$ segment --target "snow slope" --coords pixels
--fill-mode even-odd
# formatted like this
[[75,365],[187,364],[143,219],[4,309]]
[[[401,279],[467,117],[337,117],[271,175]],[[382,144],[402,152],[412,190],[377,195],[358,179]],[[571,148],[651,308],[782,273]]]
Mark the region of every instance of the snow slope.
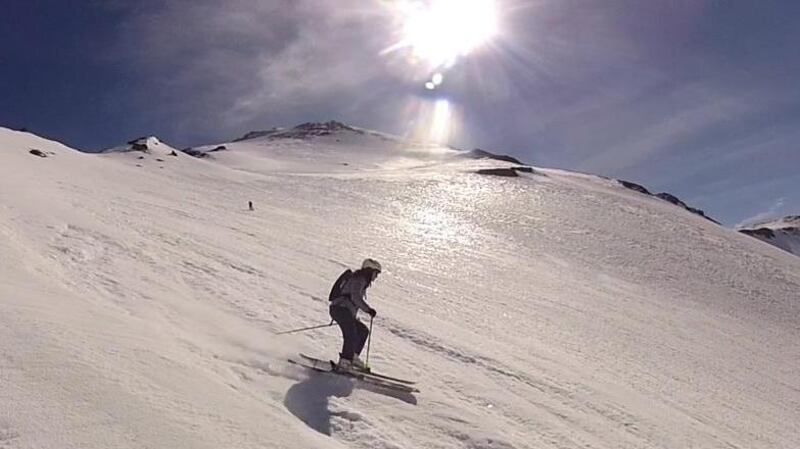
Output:
[[800,216],[788,216],[783,218],[754,225],[739,229],[739,231],[782,249],[793,254],[800,256]]
[[[262,137],[235,142],[203,159],[182,154],[159,161],[133,159],[130,153],[85,154],[33,135],[0,129],[0,448],[168,448],[576,448],[790,448],[800,446],[800,300],[800,259],[662,201],[627,190],[612,180],[541,168],[514,178],[477,175],[475,169],[510,166],[502,161],[461,159],[449,149],[429,148],[349,132],[298,139]],[[333,358],[341,342],[336,327],[277,337],[274,332],[328,322],[326,294],[337,274],[367,256],[380,260],[386,270],[370,290],[370,303],[377,309],[371,359],[374,369],[418,380],[421,393],[411,396],[364,388],[343,378],[310,375],[284,361],[298,351]]]

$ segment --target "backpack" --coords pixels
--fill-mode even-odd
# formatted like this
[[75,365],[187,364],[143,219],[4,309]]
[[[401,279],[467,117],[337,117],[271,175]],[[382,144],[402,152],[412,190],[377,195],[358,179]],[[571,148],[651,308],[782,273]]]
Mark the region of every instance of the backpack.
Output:
[[343,289],[346,284],[354,274],[352,270],[347,269],[339,276],[333,285],[331,290],[329,294],[329,301],[332,301],[337,298],[344,296]]

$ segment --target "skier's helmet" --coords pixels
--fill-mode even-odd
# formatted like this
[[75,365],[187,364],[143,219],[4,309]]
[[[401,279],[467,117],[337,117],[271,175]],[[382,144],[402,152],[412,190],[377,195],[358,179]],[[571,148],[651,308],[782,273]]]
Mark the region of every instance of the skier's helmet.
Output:
[[369,269],[373,270],[379,274],[382,270],[380,263],[373,259],[369,258],[368,258],[363,261],[362,265],[362,269]]

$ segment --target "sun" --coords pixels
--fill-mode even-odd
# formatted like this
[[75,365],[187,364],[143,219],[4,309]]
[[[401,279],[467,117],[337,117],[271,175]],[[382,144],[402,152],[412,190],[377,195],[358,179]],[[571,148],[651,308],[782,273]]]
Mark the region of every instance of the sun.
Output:
[[405,47],[410,48],[414,56],[428,63],[434,68],[451,66],[460,57],[465,56],[492,38],[497,33],[497,16],[494,0],[431,0],[403,2],[401,9],[403,17],[402,41],[394,47],[400,48]]

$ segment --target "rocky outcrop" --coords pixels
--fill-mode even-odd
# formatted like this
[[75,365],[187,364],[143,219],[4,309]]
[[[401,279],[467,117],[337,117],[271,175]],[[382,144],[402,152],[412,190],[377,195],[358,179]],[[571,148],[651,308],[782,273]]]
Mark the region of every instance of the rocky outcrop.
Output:
[[182,149],[181,151],[191,156],[198,158],[206,158],[210,156],[207,152],[196,149],[190,147],[188,148]]
[[621,179],[616,181],[624,187],[649,196],[653,196],[677,206],[702,217],[717,224],[721,224],[705,214],[703,210],[689,206],[682,201],[677,197],[667,192],[663,192],[655,194],[651,193],[648,189],[641,185],[633,182],[622,180]]
[[150,153],[151,146],[155,146],[159,143],[157,139],[153,137],[141,137],[127,142],[130,147],[129,151],[138,151],[146,153]]
[[29,153],[39,157],[46,158],[48,155],[44,151],[37,149],[30,149]]
[[289,131],[301,138],[305,137],[329,135],[338,132],[345,131],[363,135],[365,131],[358,129],[337,121],[330,121],[326,122],[320,123],[311,122],[300,124]]
[[771,239],[775,238],[775,233],[772,229],[766,228],[759,228],[757,229],[742,229],[738,231],[742,233],[754,237],[765,239]]
[[232,142],[237,142],[241,141],[254,139],[258,138],[271,136],[282,131],[285,131],[285,128],[275,127],[268,130],[264,130],[252,131],[247,133],[243,136],[236,139]]
[[220,145],[210,150],[204,150],[192,148],[188,148],[181,150],[183,152],[191,156],[199,158],[206,158],[211,157],[211,153],[228,150],[225,145]]
[[719,224],[717,221],[707,216],[704,212],[705,211],[689,206],[675,196],[665,192],[654,195],[661,199],[683,208],[691,212],[701,216],[709,220]]
[[276,127],[268,130],[256,131],[252,131],[233,141],[236,142],[259,138],[292,139],[305,139],[314,137],[325,136],[347,132],[361,135],[368,134],[364,130],[350,126],[338,121],[330,121],[326,122],[309,122],[298,125],[290,129],[280,128]]
[[483,175],[499,176],[504,177],[518,177],[520,173],[534,173],[533,167],[519,166],[515,167],[491,168],[477,170],[475,173]]
[[624,187],[641,193],[647,195],[652,195],[652,194],[649,190],[642,186],[638,184],[628,181],[622,180],[618,180],[619,183]]
[[480,149],[476,149],[464,152],[459,156],[472,159],[490,159],[503,161],[512,163],[517,164],[524,164],[517,159],[507,155],[500,155],[496,154]]
[[129,141],[124,145],[101,151],[103,153],[116,153],[135,152],[139,152],[147,154],[151,154],[154,150],[159,149],[167,150],[169,146],[162,145],[159,139],[153,136],[142,137]]
[[664,192],[663,192],[655,195],[655,196],[673,204],[688,209],[688,206],[678,198],[675,196],[671,194]]

